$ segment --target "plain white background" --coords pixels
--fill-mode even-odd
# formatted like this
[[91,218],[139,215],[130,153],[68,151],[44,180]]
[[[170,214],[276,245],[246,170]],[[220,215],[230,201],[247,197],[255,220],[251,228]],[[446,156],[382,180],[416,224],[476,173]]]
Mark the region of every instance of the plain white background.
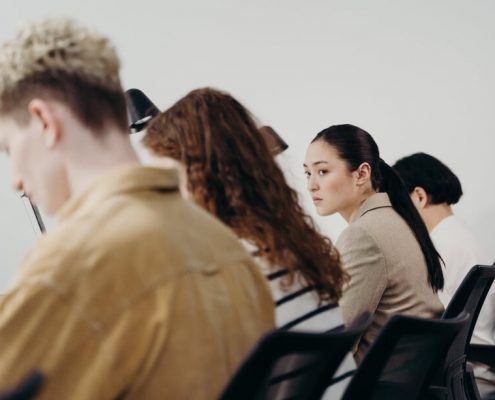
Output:
[[[328,1],[250,1],[230,0],[134,1],[0,0],[0,42],[10,38],[22,21],[50,16],[71,16],[96,28],[110,37],[117,47],[122,60],[122,77],[125,88],[138,87],[145,91],[159,107],[166,108],[193,88],[211,86],[231,92],[255,114],[261,123],[272,125],[286,140],[291,147],[279,160],[291,184],[297,189],[308,212],[314,215],[311,202],[306,192],[302,164],[307,144],[318,131],[332,124],[353,123],[369,131],[377,141],[384,159],[390,163],[405,155],[418,151],[430,152],[448,164],[461,179],[465,194],[454,210],[473,230],[495,261],[493,233],[495,223],[493,163],[495,115],[495,58],[493,42],[495,35],[495,1],[420,0]],[[38,238],[27,212],[17,194],[11,192],[7,156],[1,155],[0,163],[0,291],[4,290],[23,256]],[[332,239],[336,239],[346,223],[338,216],[317,219],[318,224]],[[132,140],[139,147],[137,136]]]

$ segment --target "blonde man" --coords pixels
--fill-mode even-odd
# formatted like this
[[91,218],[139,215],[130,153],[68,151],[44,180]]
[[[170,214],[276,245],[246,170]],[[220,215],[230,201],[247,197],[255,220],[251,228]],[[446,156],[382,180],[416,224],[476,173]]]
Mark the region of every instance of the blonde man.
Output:
[[28,25],[0,49],[0,145],[12,158],[12,180],[15,190],[23,191],[48,214],[56,216],[57,226],[37,244],[25,261],[8,293],[0,302],[0,391],[12,386],[32,368],[40,369],[47,378],[41,397],[48,399],[145,399],[214,399],[258,337],[273,326],[273,306],[271,296],[263,277],[230,231],[207,214],[182,199],[179,193],[176,171],[141,167],[128,139],[124,97],[118,74],[120,59],[106,38],[69,20],[59,19]]

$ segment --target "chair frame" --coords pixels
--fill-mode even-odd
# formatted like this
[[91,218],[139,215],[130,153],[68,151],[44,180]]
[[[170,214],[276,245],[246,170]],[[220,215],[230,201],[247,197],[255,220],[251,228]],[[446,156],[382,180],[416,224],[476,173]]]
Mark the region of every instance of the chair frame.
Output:
[[[435,371],[438,367],[449,348],[451,343],[459,333],[468,324],[469,314],[462,313],[452,319],[429,319],[400,315],[396,315],[390,318],[367,352],[362,362],[348,386],[341,400],[367,399],[379,383],[379,379],[388,361],[393,354],[395,346],[404,335],[425,335],[443,337],[444,348],[439,351],[431,363],[423,382],[418,382],[418,395],[413,398],[423,399]],[[404,399],[409,399],[408,394],[404,392]]]
[[0,400],[26,400],[33,399],[40,390],[44,382],[44,377],[42,373],[37,370],[33,370],[22,379],[16,387],[8,391],[9,392],[0,393]]
[[[483,304],[495,278],[495,266],[475,265],[468,273],[456,291],[445,311],[442,318],[449,319],[464,311],[470,314],[468,324],[453,342],[447,354],[445,362],[438,370],[430,394],[438,399],[466,400],[464,399],[476,400],[480,398],[471,368],[466,366],[467,354],[471,354],[471,360],[479,353],[477,345],[470,345],[471,337]],[[481,294],[474,307],[468,308],[473,291],[483,281],[485,281]]]
[[[228,384],[221,395],[219,400],[242,400],[265,399],[271,378],[273,380],[272,369],[282,357],[296,353],[318,353],[319,361],[323,363],[324,367],[319,369],[318,376],[314,379],[317,383],[308,388],[306,399],[320,399],[324,392],[331,383],[332,377],[361,334],[368,328],[372,321],[372,317],[369,313],[365,313],[356,319],[348,329],[338,329],[322,333],[289,331],[285,330],[275,330],[263,337]],[[297,369],[291,372],[296,376],[299,371]]]

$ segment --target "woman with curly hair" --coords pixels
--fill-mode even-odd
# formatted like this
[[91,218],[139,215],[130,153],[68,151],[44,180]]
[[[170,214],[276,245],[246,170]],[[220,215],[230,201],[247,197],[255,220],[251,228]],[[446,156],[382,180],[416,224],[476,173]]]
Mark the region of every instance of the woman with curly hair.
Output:
[[298,202],[298,195],[286,182],[251,114],[241,104],[228,94],[209,88],[192,91],[166,111],[155,117],[148,129],[143,141],[156,163],[179,168],[184,195],[231,227],[255,257],[269,279],[277,306],[277,324],[288,329],[295,325],[299,328],[318,330],[326,330],[343,323],[337,303],[342,294],[342,286],[348,279],[341,267],[338,254],[330,240],[317,231],[311,218],[305,214]]
[[[342,294],[343,285],[347,282],[347,276],[341,267],[338,254],[331,241],[317,231],[311,218],[305,214],[298,202],[298,195],[287,183],[282,172],[273,158],[266,140],[249,111],[230,95],[210,88],[193,90],[170,108],[153,119],[142,142],[150,152],[152,163],[166,167],[178,167],[181,178],[181,190],[185,196],[221,220],[234,231],[252,254],[269,281],[276,305],[276,324],[283,329],[293,328],[317,331],[326,331],[343,324],[343,319],[337,303]],[[327,392],[325,398],[339,398],[348,381],[342,381]],[[340,372],[345,372],[355,367],[350,355],[341,367]]]

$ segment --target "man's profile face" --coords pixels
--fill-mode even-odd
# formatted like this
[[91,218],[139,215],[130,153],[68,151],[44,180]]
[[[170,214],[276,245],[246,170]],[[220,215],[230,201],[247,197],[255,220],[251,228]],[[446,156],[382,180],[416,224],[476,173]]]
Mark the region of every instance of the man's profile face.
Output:
[[67,179],[64,166],[59,152],[48,146],[43,134],[43,126],[41,121],[31,117],[28,124],[22,126],[13,118],[9,116],[0,116],[0,149],[9,155],[11,167],[11,183],[13,190],[24,193],[48,215],[53,215],[67,199],[69,194]]

